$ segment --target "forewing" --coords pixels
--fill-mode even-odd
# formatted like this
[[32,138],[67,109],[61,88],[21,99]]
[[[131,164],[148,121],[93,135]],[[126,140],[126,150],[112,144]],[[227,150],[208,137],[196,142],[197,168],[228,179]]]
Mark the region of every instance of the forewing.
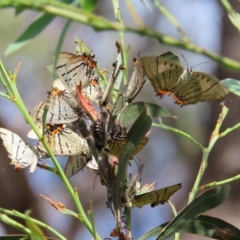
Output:
[[[45,130],[45,136],[47,143],[52,150],[55,155],[70,156],[75,156],[88,151],[88,146],[85,139],[82,138],[68,128],[63,127],[63,125],[53,125],[47,124]],[[40,141],[37,146],[40,151],[46,152],[46,151],[44,147]]]
[[78,111],[77,107],[73,108],[66,99],[65,93],[55,88],[50,93],[45,103],[39,105],[36,110],[35,117],[36,120],[41,122],[42,120],[43,115],[44,111],[44,107],[48,109],[46,117],[46,123],[54,124],[69,123],[76,121],[79,118]]
[[177,191],[181,188],[181,184],[177,184],[171,186],[146,193],[145,194],[137,195],[133,198],[132,203],[134,205],[139,208],[140,208],[146,205],[151,204],[152,208],[153,207],[159,204],[163,204],[168,201],[171,196]]
[[32,145],[28,143],[23,141],[18,135],[6,129],[2,128],[0,128],[0,136],[3,141],[3,143],[8,153],[9,158],[11,158],[11,164],[15,165],[15,169],[19,169],[24,168],[28,166],[30,166],[30,171],[31,173],[35,171],[37,164],[38,161],[40,157],[38,152]]
[[56,70],[58,74],[59,77],[66,88],[71,89],[73,84],[71,79],[68,79],[67,69],[67,65],[70,60],[70,59],[75,57],[75,55],[70,53],[64,52],[62,52],[58,54],[58,56],[57,60],[55,58],[56,58],[55,54],[53,57],[54,61],[58,61],[56,63]]
[[150,81],[155,90],[160,96],[165,94],[166,93],[171,94],[175,90],[175,86],[184,70],[184,68],[179,64],[175,61],[160,56],[158,57],[145,57],[141,58],[141,60],[144,72]]

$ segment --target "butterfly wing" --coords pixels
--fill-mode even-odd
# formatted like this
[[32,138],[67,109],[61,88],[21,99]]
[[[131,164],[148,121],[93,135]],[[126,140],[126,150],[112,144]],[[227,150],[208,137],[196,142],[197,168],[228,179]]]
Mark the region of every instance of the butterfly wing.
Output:
[[69,123],[76,121],[79,117],[77,113],[77,108],[73,108],[66,99],[66,97],[65,93],[55,88],[50,92],[48,97],[46,101],[38,106],[36,109],[35,113],[35,117],[36,121],[42,121],[44,110],[46,108],[48,109],[46,117],[46,123],[54,124]]
[[174,185],[153,191],[143,194],[137,195],[133,198],[132,203],[134,205],[139,208],[140,208],[148,204],[151,204],[152,208],[153,207],[159,204],[163,204],[168,201],[171,196],[183,186],[181,184],[178,184]]
[[140,91],[142,88],[145,82],[144,78],[144,74],[141,65],[139,57],[138,59],[134,59],[134,69],[130,80],[128,84],[126,96],[127,96],[127,101],[130,102],[133,100]]
[[153,87],[157,93],[158,95],[162,96],[167,93],[171,95],[174,91],[176,87],[176,83],[177,83],[184,70],[184,68],[179,64],[176,61],[159,56],[160,57],[145,57],[141,58],[142,65],[144,72],[150,81]]
[[91,153],[85,154],[83,153],[76,156],[70,156],[68,159],[67,163],[65,167],[64,172],[67,178],[69,178],[74,175],[82,169],[86,164],[88,162],[92,159]]
[[189,78],[185,79],[180,79],[176,86],[176,88],[174,92],[173,98],[177,104],[182,105],[180,106],[197,103],[200,100],[202,92],[200,84],[198,80],[198,79],[193,76],[193,73],[190,73]]
[[57,60],[55,55],[53,56],[53,60],[56,61],[56,70],[59,77],[62,82],[66,88],[71,89],[71,88],[73,84],[71,79],[68,79],[67,69],[67,65],[70,60],[75,57],[75,55],[70,53],[64,52],[62,52],[58,54],[57,58]]
[[97,80],[96,81],[92,81],[89,85],[82,89],[82,94],[91,102],[95,101],[99,95],[99,84]]
[[3,141],[3,143],[8,153],[8,156],[11,160],[11,164],[13,164],[14,165],[16,170],[30,166],[30,173],[34,172],[36,168],[38,160],[40,159],[40,156],[37,150],[29,143],[25,142],[16,134],[6,129],[2,128],[0,128],[0,137]]
[[[127,142],[127,140],[125,139],[110,139],[112,140],[108,140],[104,149],[105,152],[109,154],[118,157],[116,158],[120,158],[120,156],[124,149]],[[130,156],[130,159],[143,149],[146,144],[147,144],[149,139],[146,137],[145,136],[135,148],[132,152]]]
[[87,162],[86,167],[90,169],[91,170],[98,171],[98,165],[94,157],[92,155],[92,159],[91,160]]
[[[62,52],[58,55],[57,61],[56,68],[58,75],[65,87],[71,91],[75,92],[76,90],[76,85],[82,84],[82,87],[86,87],[92,81],[97,78],[96,69],[95,71],[96,66],[96,62],[94,61],[93,56],[85,54],[78,56],[70,53]],[[55,55],[54,58],[55,60]]]
[[[52,150],[55,155],[64,156],[75,156],[84,153],[88,152],[88,146],[86,140],[82,138],[72,131],[71,129],[67,128],[60,124],[58,125],[53,125],[47,124],[45,130],[45,135],[46,141],[49,146]],[[46,152],[45,148],[44,147],[40,141],[37,146],[40,151]]]
[[205,73],[199,72],[193,72],[192,77],[193,78],[197,78],[199,83],[201,87],[202,92],[201,96],[200,101],[207,101],[216,100],[225,97],[229,92],[229,90],[216,78],[212,76]]

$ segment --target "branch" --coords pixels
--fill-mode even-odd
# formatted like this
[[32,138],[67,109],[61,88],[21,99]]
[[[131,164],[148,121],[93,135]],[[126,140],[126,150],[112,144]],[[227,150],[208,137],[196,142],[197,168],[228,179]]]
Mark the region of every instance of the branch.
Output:
[[195,44],[180,40],[174,38],[160,33],[151,29],[147,27],[144,27],[140,29],[133,28],[125,25],[109,21],[107,19],[88,12],[84,10],[71,5],[54,0],[41,0],[37,1],[27,0],[0,0],[0,8],[12,7],[26,9],[41,11],[59,16],[79,22],[92,27],[96,30],[100,31],[104,31],[108,30],[129,32],[157,39],[160,43],[171,46],[179,47],[186,50],[199,54],[204,55],[224,66],[231,69],[240,70],[240,62],[224,57],[195,45]]

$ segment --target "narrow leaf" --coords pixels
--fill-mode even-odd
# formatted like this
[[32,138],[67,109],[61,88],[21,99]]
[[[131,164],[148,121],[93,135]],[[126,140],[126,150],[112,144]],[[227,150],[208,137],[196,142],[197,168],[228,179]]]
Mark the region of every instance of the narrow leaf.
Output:
[[79,2],[81,7],[85,10],[89,12],[92,12],[96,7],[99,1],[100,0],[80,0]]
[[224,185],[209,190],[201,194],[182,210],[162,231],[157,239],[161,240],[169,237],[176,232],[177,232],[189,222],[202,213],[219,205],[225,201],[228,196],[229,190],[229,189],[228,185]]
[[20,37],[13,43],[8,46],[5,52],[5,55],[9,55],[17,51],[21,48],[28,44],[31,40],[39,34],[44,28],[48,26],[48,24],[56,17],[53,15],[48,14],[44,13],[42,13],[38,15],[38,16],[30,25]]
[[[234,226],[218,218],[213,217],[204,215],[200,215],[190,222],[185,225],[179,232],[183,233],[182,232],[195,234],[215,239],[223,239],[240,240],[240,230]],[[161,230],[169,223],[167,222],[157,227],[152,229],[140,237],[139,240],[144,240],[158,235]]]
[[127,166],[128,166],[129,157],[134,149],[140,142],[150,129],[152,121],[151,120],[150,116],[147,115],[146,107],[142,112],[141,114],[135,122],[129,132],[127,136],[127,143],[122,154],[121,155],[119,161],[117,177],[116,183],[115,196],[115,210],[117,211],[119,204],[120,196],[122,196],[122,190],[124,182],[124,179],[126,175]]
[[30,237],[31,239],[40,240],[44,240],[46,239],[41,229],[28,217],[26,219],[26,224],[31,231]]
[[235,79],[229,78],[225,79],[220,82],[225,85],[228,89],[231,92],[235,94],[240,97],[240,81]]
[[124,109],[121,113],[119,119],[122,126],[126,127],[137,119],[137,118],[141,113],[146,106],[147,108],[147,113],[151,118],[160,117],[172,117],[172,116],[169,111],[156,104],[152,103],[140,102],[137,102],[130,104],[124,108]]

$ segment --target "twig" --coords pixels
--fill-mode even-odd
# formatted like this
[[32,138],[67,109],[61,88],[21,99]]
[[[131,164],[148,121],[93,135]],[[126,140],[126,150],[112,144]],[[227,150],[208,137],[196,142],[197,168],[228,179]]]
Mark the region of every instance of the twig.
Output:
[[240,70],[240,62],[231,59],[226,57],[221,56],[215,53],[202,48],[192,43],[188,43],[160,33],[151,29],[146,27],[143,29],[138,29],[122,25],[118,23],[114,23],[104,18],[88,12],[76,7],[54,0],[49,3],[49,1],[45,0],[34,1],[30,0],[14,0],[16,1],[9,0],[0,1],[0,8],[11,7],[16,7],[24,9],[29,9],[41,11],[63,17],[88,25],[99,31],[111,30],[118,31],[122,31],[135,33],[141,35],[146,36],[157,39],[160,43],[165,44],[171,46],[179,47],[186,50],[206,56],[212,59],[226,67],[231,69]]
[[222,103],[222,111],[219,116],[216,126],[210,138],[208,147],[203,149],[203,155],[201,164],[192,190],[189,195],[188,203],[190,203],[194,198],[198,191],[199,184],[208,165],[208,158],[211,151],[216,142],[219,138],[219,130],[227,114],[229,109]]

